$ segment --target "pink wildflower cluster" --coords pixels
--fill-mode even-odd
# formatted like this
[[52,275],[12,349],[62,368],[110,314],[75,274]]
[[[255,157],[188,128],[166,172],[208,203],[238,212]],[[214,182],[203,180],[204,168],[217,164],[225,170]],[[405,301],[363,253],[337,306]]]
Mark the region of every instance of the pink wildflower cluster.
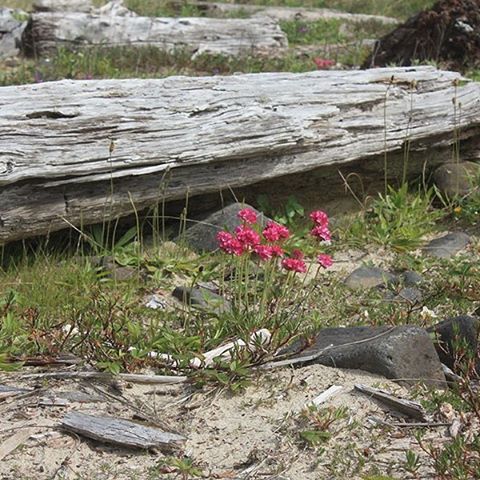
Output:
[[323,69],[327,69],[335,65],[336,63],[335,61],[318,57],[316,57],[312,59],[316,66],[319,70]]
[[[268,222],[260,235],[253,227],[257,222],[257,215],[252,209],[246,208],[239,211],[238,216],[243,223],[236,228],[233,234],[224,230],[217,234],[218,247],[226,253],[239,256],[247,252],[256,254],[261,260],[265,261],[275,258],[282,258],[281,265],[285,270],[303,273],[307,272],[307,265],[304,259],[304,253],[295,248],[289,256],[285,256],[285,250],[280,244],[291,236],[288,228],[272,221]],[[331,237],[328,225],[328,215],[322,211],[314,211],[309,216],[315,224],[310,234],[323,241],[329,241]],[[331,256],[324,254],[319,254],[316,261],[324,268],[330,267],[333,263]],[[262,244],[262,237],[267,242]]]
[[329,228],[329,221],[328,216],[324,211],[318,210],[311,213],[310,217],[314,224],[314,225],[311,231],[311,235],[322,241],[331,241],[331,234]]

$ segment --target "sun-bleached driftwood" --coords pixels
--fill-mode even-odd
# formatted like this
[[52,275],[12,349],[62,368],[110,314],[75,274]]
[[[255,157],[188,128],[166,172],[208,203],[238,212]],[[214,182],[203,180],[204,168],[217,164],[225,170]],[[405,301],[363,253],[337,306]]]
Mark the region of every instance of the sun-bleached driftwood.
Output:
[[4,460],[3,459],[28,440],[31,435],[35,432],[35,428],[26,428],[18,431],[9,437],[0,444],[0,461]]
[[360,384],[355,384],[354,388],[359,391],[385,404],[391,408],[393,408],[405,415],[423,422],[427,422],[428,420],[426,412],[420,403],[414,401],[402,399],[392,395],[384,390],[375,388]]
[[[217,362],[232,360],[235,353],[241,350],[247,350],[253,354],[264,348],[270,343],[272,334],[268,329],[261,329],[254,332],[251,335],[247,344],[244,340],[238,338],[234,340],[202,354],[201,356],[193,358],[188,364],[193,368],[205,368],[212,367]],[[170,355],[156,352],[150,352],[149,356],[152,358],[158,358],[165,361],[168,365],[175,368],[179,366],[179,362]]]
[[30,391],[27,389],[9,386],[0,384],[0,401],[10,397],[19,395],[25,393]]
[[47,378],[58,379],[88,379],[108,381],[113,380],[120,380],[133,383],[150,384],[172,384],[183,383],[187,381],[189,377],[183,376],[148,375],[134,374],[121,374],[113,375],[107,372],[77,372],[69,371],[67,372],[52,372],[22,375],[21,378],[26,379],[43,379]]
[[78,412],[73,411],[66,414],[62,421],[61,426],[67,430],[88,438],[103,442],[130,448],[150,449],[151,448],[165,448],[170,449],[179,447],[185,442],[186,438],[176,433],[165,432],[157,428],[145,426],[126,420],[108,417],[99,417]]
[[61,12],[33,14],[25,31],[24,38],[24,46],[27,53],[39,55],[46,54],[60,47],[73,49],[83,47],[116,47],[120,46],[137,47],[153,46],[168,52],[181,51],[197,55],[204,53],[230,55],[240,55],[244,54],[261,55],[280,54],[288,47],[287,37],[274,20],[265,17],[252,19],[224,19],[191,17],[173,18],[108,15],[98,15],[85,13]]
[[480,84],[466,81],[457,73],[427,67],[374,69],[365,71],[318,71],[301,74],[271,73],[222,77],[73,81],[47,82],[42,84],[4,87],[0,90],[0,243],[58,230],[72,225],[81,226],[132,213],[159,203],[231,189],[247,200],[268,190],[270,183],[280,185],[283,193],[300,195],[309,188],[314,191],[316,201],[338,197],[342,190],[338,170],[346,177],[349,170],[361,173],[364,188],[369,178],[383,184],[384,151],[388,158],[388,171],[402,170],[408,144],[408,164],[412,174],[421,174],[424,169],[450,160],[455,140],[460,137],[463,159],[477,158],[479,138]]
[[[331,9],[321,8],[290,7],[272,6],[267,6],[247,4],[223,3],[208,2],[199,0],[201,1],[189,1],[188,4],[196,7],[201,11],[211,14],[233,15],[237,14],[244,13],[254,16],[264,16],[272,18],[279,21],[287,21],[298,20],[310,22],[320,20],[339,20],[352,23],[359,23],[376,22],[388,25],[395,25],[399,23],[395,18],[377,15],[355,14],[343,12]],[[171,1],[172,5],[181,5],[182,1]]]

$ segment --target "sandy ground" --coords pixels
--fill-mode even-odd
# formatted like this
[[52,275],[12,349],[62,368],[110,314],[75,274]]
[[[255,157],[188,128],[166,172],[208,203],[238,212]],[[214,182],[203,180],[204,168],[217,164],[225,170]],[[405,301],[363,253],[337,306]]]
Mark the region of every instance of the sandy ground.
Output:
[[[17,374],[1,376],[0,382],[39,388],[38,394],[21,398],[13,397],[0,404],[0,444],[16,433],[27,429],[31,437],[0,462],[0,479],[138,479],[181,478],[171,469],[159,467],[165,454],[158,452],[139,452],[106,445],[64,432],[58,425],[67,411],[75,410],[92,414],[134,419],[136,413],[141,412],[149,418],[163,422],[188,438],[184,451],[169,454],[176,456],[188,455],[201,470],[203,478],[274,479],[309,480],[320,479],[365,478],[370,474],[382,473],[398,479],[411,478],[402,468],[405,461],[405,450],[411,449],[420,454],[423,461],[422,478],[432,478],[428,459],[420,450],[409,428],[393,428],[371,424],[371,416],[392,422],[400,421],[378,403],[353,389],[355,383],[378,386],[408,398],[409,392],[396,384],[380,377],[359,371],[336,369],[317,365],[301,368],[259,372],[245,391],[235,395],[222,391],[198,392],[187,386],[142,386],[130,384],[119,385],[120,390],[89,382],[51,380],[38,382],[20,382]],[[326,402],[321,408],[346,408],[344,417],[328,427],[332,438],[313,449],[306,445],[299,432],[313,428],[301,416],[305,404],[334,384],[344,387],[340,394]],[[61,391],[82,391],[101,400],[93,403],[70,402],[62,406],[42,405],[46,397],[55,399]],[[436,443],[446,438],[445,428],[428,429],[427,437]]]

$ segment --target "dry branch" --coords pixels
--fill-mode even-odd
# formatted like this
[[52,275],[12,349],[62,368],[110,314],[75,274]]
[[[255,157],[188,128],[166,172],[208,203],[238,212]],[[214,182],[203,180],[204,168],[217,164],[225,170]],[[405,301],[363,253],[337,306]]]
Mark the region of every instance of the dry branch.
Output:
[[[381,180],[384,151],[388,154],[389,169],[402,168],[405,144],[409,145],[409,166],[421,172],[425,164],[432,166],[450,160],[457,130],[462,140],[462,153],[465,157],[478,155],[478,128],[480,84],[463,81],[459,74],[427,67],[347,71],[323,71],[302,74],[272,73],[215,77],[47,82],[43,84],[3,87],[0,91],[0,243],[66,228],[70,224],[81,226],[132,213],[160,202],[249,186],[246,196],[255,194],[256,183],[265,191],[269,182],[284,180],[283,190],[290,194],[311,187],[319,198],[325,194],[341,195],[343,185],[333,192],[332,184],[339,181],[338,169],[355,165]],[[462,103],[461,116],[453,102]],[[327,169],[332,177],[324,177]]]

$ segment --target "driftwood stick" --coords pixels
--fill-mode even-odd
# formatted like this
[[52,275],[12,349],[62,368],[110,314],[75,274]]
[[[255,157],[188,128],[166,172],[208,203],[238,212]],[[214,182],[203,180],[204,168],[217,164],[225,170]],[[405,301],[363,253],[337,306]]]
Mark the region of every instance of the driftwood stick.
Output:
[[184,383],[188,381],[188,377],[184,376],[170,376],[154,375],[126,374],[122,373],[117,375],[113,375],[106,372],[47,372],[49,373],[26,374],[19,377],[23,379],[40,379],[44,378],[61,379],[87,379],[108,381],[109,380],[122,380],[128,382],[146,384],[173,384]]
[[402,399],[394,396],[384,390],[378,389],[360,384],[355,384],[353,388],[391,407],[408,416],[424,422],[428,421],[426,413],[420,403],[414,401]]
[[168,432],[164,432],[159,429],[145,426],[126,420],[107,417],[99,417],[85,414],[73,411],[68,413],[64,418],[61,425],[65,430],[99,441],[131,448],[149,449],[152,448],[178,448],[185,442],[186,438],[181,435]]

